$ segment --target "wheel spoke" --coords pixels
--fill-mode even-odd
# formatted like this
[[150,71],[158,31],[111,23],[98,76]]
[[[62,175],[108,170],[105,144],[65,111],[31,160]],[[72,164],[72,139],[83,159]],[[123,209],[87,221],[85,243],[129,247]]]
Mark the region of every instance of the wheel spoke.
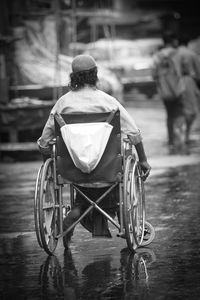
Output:
[[123,207],[124,211],[124,223],[126,236],[127,244],[130,250],[134,251],[141,243],[143,238],[144,224],[144,195],[140,187],[141,176],[139,178],[139,171],[137,165],[137,163],[131,154],[127,159],[125,167],[124,176],[124,203]]
[[54,212],[52,211],[48,212],[50,211],[45,211],[44,213],[44,217],[45,221],[44,226],[45,229],[47,234],[50,234],[51,232],[51,228]]

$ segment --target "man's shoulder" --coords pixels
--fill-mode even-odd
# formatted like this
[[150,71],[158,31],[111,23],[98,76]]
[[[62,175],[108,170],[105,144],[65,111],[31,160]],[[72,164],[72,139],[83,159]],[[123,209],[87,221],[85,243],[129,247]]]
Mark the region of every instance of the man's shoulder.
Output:
[[74,91],[70,90],[68,91],[62,95],[59,99],[60,99],[70,96],[70,94]]
[[113,96],[107,93],[102,90],[98,89],[96,89],[96,91],[99,95],[105,99],[107,99],[111,101],[117,101]]
[[176,49],[170,46],[166,47],[164,47],[158,51],[158,55],[163,56],[169,56],[176,52]]
[[157,51],[157,53],[155,53],[154,58],[154,66],[159,68],[163,61],[165,61],[167,59],[169,59],[173,57],[174,55],[175,57],[176,50],[174,48],[170,47],[163,47],[163,48]]
[[59,98],[58,99],[55,104],[51,112],[53,115],[56,111],[60,112],[63,108],[64,103],[66,103],[67,99],[68,99],[72,98],[70,96],[71,91],[69,91],[63,95]]
[[180,57],[189,58],[196,58],[197,56],[197,54],[191,49],[185,46],[180,46],[178,49],[178,55],[182,56]]
[[62,102],[66,100],[71,97],[71,95],[72,91],[69,91],[67,92],[58,98],[57,103]]

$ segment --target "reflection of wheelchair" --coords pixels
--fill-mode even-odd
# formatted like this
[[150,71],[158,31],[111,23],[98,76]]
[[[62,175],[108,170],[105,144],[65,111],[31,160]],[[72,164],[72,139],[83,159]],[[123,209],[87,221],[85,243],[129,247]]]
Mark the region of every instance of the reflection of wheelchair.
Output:
[[[63,140],[58,119],[55,118],[55,126],[56,138],[52,145],[52,157],[47,159],[39,169],[36,182],[35,195],[35,203],[34,208],[36,233],[39,245],[49,254],[52,254],[56,248],[58,239],[63,237],[68,233],[94,209],[100,213],[116,227],[119,231],[118,237],[125,235],[128,247],[133,252],[137,247],[150,244],[154,237],[154,229],[151,224],[145,221],[145,197],[144,184],[140,167],[128,138],[124,140],[121,146],[120,121],[120,115],[118,110],[114,113],[63,114],[62,117],[69,124],[103,122],[108,122],[113,126],[104,152],[96,167],[89,173],[82,172],[75,164]],[[75,203],[75,195],[80,194],[90,205],[79,218],[68,229],[63,231],[63,212],[65,209],[63,198],[63,189],[65,185],[69,186],[70,198],[70,207],[72,208]],[[100,202],[115,189],[118,191],[117,212],[119,223],[108,213],[100,206]],[[100,183],[108,187],[99,198],[94,200],[84,194],[81,188],[83,184],[95,184]]]
[[[125,299],[128,297],[139,299],[146,299],[149,293],[149,266],[155,262],[156,258],[154,252],[146,247],[139,249],[134,253],[124,250],[120,251],[119,260],[117,257],[114,264],[112,255],[96,256],[86,265],[77,263],[70,250],[65,251],[63,258],[63,265],[55,255],[48,256],[41,266],[39,276],[40,285],[42,288],[42,295],[44,295],[48,298],[77,299],[116,299],[116,294],[118,299]],[[118,261],[120,261],[119,267],[115,267],[118,265]]]

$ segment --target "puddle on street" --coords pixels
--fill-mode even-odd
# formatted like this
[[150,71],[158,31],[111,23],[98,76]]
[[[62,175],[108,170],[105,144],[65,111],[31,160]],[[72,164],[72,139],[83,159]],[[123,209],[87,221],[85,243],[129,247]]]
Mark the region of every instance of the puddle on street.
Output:
[[77,269],[76,265],[73,259],[73,256],[70,251],[64,254],[64,266],[62,269],[59,260],[55,257],[48,257],[42,266],[40,276],[44,286],[43,293],[48,294],[50,288],[54,287],[56,291],[61,293],[64,299],[123,299],[126,295],[126,299],[134,299],[137,295],[141,295],[143,297],[148,294],[149,287],[148,284],[148,267],[154,259],[154,254],[151,250],[132,254],[127,249],[120,252],[120,257],[119,262],[113,259],[112,255],[98,256],[94,258],[94,260],[87,264],[81,271]]
[[[82,245],[79,241],[77,246],[74,242],[70,250],[63,252],[61,245],[54,256],[48,256],[44,254],[42,250],[38,248],[35,240],[34,234],[30,235],[26,235],[15,238],[2,240],[1,261],[1,271],[0,286],[2,291],[2,295],[1,299],[15,299],[16,294],[18,299],[65,299],[69,300],[74,299],[119,299],[143,299],[149,292],[149,273],[148,269],[156,260],[153,250],[146,248],[139,249],[135,254],[131,253],[127,248],[120,249],[120,245],[118,239],[114,237],[114,244],[110,241],[97,239],[97,240],[92,239],[90,246]],[[98,248],[102,251],[92,251]]]
[[199,300],[200,290],[199,282],[200,274],[200,239],[199,222],[200,206],[199,197],[200,193],[199,178],[200,173],[199,166],[189,166],[176,169],[172,169],[157,177],[150,178],[146,184],[146,204],[147,220],[155,227],[156,237],[149,247],[139,249],[135,254],[131,254],[126,248],[126,241],[116,237],[116,232],[112,231],[113,239],[92,239],[89,233],[84,231],[82,227],[78,225],[68,252],[64,252],[63,246],[59,243],[54,256],[49,257],[38,245],[35,234],[33,230],[26,233],[20,233],[18,229],[23,227],[20,222],[15,234],[11,233],[0,235],[0,285],[1,299],[10,300],[14,299],[25,300],[47,299],[86,300],[135,300],[174,300],[178,299]]

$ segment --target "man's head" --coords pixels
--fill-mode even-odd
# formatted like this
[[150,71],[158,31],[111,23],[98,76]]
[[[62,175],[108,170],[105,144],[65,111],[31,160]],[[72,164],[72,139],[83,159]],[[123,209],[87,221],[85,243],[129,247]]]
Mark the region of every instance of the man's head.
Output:
[[162,38],[163,38],[164,45],[167,46],[171,46],[175,48],[178,47],[179,43],[179,41],[177,35],[171,31],[165,31]]
[[97,66],[95,61],[93,57],[89,55],[78,55],[73,59],[71,67],[72,67],[72,73],[70,74],[71,82],[71,88],[72,90],[76,90],[81,88],[85,86],[85,85],[96,86],[97,80],[98,80],[97,73]]

